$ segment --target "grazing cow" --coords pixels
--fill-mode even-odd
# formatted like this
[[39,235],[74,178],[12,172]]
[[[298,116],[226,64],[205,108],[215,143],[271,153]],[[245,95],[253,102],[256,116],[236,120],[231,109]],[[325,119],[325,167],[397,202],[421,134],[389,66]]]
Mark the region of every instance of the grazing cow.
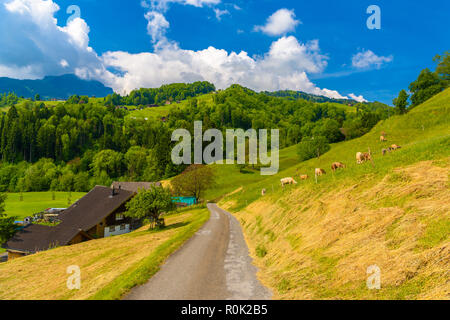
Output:
[[372,158],[370,153],[365,153],[357,152],[356,156],[357,164],[360,164],[366,161],[371,160],[372,160]]
[[320,168],[316,168],[315,171],[315,175],[318,176],[323,176],[321,175],[326,174],[326,171],[325,170]]
[[307,175],[300,175],[300,179],[302,180],[306,180],[310,177]]
[[339,168],[345,168],[345,165],[343,163],[339,162],[334,162],[331,166],[332,171],[334,172]]
[[382,154],[383,156],[387,154],[385,153],[391,152],[391,149],[389,148],[385,149],[382,149]]
[[263,197],[266,193],[266,189],[265,188],[261,190],[263,191],[261,193]]
[[391,151],[392,150],[396,150],[401,148],[401,146],[394,144],[390,146]]
[[363,153],[364,161],[367,161],[372,160],[371,153]]
[[387,140],[384,135],[381,135],[380,138],[381,143],[382,142],[386,142]]
[[357,164],[361,164],[364,160],[363,155],[363,153],[359,152],[356,153],[356,158]]
[[284,178],[280,180],[281,182],[282,187],[284,187],[284,185],[289,184],[297,184],[297,182],[291,177],[286,177],[288,178]]

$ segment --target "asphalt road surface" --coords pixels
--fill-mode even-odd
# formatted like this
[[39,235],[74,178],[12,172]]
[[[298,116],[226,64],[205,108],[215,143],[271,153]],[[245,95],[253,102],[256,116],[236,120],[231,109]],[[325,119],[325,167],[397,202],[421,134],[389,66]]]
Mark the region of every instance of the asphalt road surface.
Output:
[[252,260],[248,254],[248,249],[239,222],[229,213],[221,209],[214,204],[207,204],[211,214],[210,220],[186,243],[180,249],[170,256],[160,270],[145,284],[134,288],[124,299],[129,300],[257,300],[270,299],[272,295],[270,291],[262,285],[256,277],[256,267],[252,265]]

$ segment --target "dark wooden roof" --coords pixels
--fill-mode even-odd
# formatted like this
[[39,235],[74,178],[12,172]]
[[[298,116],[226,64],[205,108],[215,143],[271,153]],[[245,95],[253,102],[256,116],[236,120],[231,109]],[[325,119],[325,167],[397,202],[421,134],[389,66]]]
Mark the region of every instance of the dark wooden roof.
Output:
[[32,225],[19,232],[3,246],[7,249],[29,252],[34,252],[48,249],[52,247],[66,245],[82,230],[86,232],[96,225],[130,199],[136,194],[126,190],[115,190],[114,197],[112,194],[113,189],[101,186],[97,186],[66,210],[60,215],[61,223],[54,227],[45,227],[36,225]]
[[118,188],[125,190],[138,193],[139,189],[143,189],[147,190],[154,186],[160,187],[162,183],[158,182],[119,182],[117,181],[112,183],[111,188],[120,189]]
[[17,232],[15,236],[2,246],[7,249],[11,249],[16,251],[27,252],[35,252],[49,249],[51,246],[51,238],[53,234],[55,228],[47,226],[30,224],[21,230],[22,231]]

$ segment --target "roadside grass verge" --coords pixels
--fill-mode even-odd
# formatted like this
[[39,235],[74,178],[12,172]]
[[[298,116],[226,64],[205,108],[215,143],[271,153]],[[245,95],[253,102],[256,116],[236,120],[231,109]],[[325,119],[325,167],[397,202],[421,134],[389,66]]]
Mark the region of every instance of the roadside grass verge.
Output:
[[[198,230],[209,217],[209,211],[205,209],[196,209],[165,217],[167,227],[161,230],[149,231],[147,226],[128,234],[89,241],[76,245],[61,247],[16,259],[0,264],[0,300],[52,300],[119,299],[132,287],[145,282],[156,272],[168,256],[176,250]],[[68,290],[66,285],[68,277],[67,268],[73,265],[79,266],[81,271],[81,290]]]

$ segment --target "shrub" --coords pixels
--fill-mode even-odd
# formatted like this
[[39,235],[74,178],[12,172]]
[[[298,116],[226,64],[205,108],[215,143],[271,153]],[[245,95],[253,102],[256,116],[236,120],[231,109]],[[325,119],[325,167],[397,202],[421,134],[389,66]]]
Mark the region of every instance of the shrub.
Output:
[[315,157],[319,157],[331,149],[327,139],[322,136],[317,136],[309,139],[309,137],[305,138],[299,143],[297,151],[300,161],[305,161],[311,159]]

